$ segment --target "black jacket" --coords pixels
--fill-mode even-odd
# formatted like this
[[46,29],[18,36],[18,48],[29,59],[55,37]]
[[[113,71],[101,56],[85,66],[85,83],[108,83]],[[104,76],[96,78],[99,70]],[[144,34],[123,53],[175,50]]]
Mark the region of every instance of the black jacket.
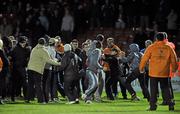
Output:
[[18,43],[17,45],[12,51],[10,54],[10,55],[12,58],[13,68],[22,67],[20,68],[25,67],[27,66],[27,65],[30,54],[30,49],[25,47],[26,48],[22,48]]
[[63,57],[62,57],[60,69],[62,71],[64,71],[64,79],[79,79],[78,73],[79,71],[78,60],[78,56],[73,52],[68,51],[70,52],[65,52]]
[[120,69],[119,61],[116,57],[112,56],[108,56],[110,57],[106,58],[106,62],[108,62],[110,69],[110,75],[113,77],[111,78],[116,78],[123,75],[123,72],[121,68]]
[[3,68],[2,69],[9,67],[9,61],[5,53],[1,50],[0,51],[0,56],[3,62]]

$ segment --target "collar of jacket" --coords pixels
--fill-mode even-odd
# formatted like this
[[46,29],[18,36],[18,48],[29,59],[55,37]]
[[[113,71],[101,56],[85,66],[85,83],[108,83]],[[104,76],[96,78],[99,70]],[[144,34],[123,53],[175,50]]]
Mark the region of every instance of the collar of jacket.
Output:
[[35,47],[40,48],[45,48],[45,46],[40,44],[36,44],[38,45]]
[[157,41],[153,44],[162,45],[164,45],[167,44],[163,41]]

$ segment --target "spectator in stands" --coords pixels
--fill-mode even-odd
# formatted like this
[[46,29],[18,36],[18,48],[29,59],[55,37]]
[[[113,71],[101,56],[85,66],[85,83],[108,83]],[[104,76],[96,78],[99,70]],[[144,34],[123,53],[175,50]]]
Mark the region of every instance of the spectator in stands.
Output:
[[43,26],[47,33],[49,29],[49,21],[43,10],[40,11],[40,16],[37,18],[40,20],[40,24]]
[[114,23],[114,9],[115,11],[114,6],[110,1],[111,0],[105,0],[105,4],[104,5],[103,4],[101,8],[102,16],[102,26],[105,27],[113,27]]
[[1,24],[0,25],[0,31],[1,37],[7,37],[11,35],[12,35],[13,30],[12,25],[8,22],[7,18],[4,17]]
[[171,9],[171,10],[167,17],[167,26],[168,34],[172,36],[175,35],[176,35],[177,28],[177,24],[178,16],[175,10],[173,9]]
[[91,8],[90,13],[91,11],[90,16],[90,28],[91,30],[95,28],[96,27],[100,27],[100,10],[101,10],[97,0],[93,0],[91,4],[90,5],[90,10]]
[[65,43],[70,43],[72,39],[72,34],[74,30],[74,20],[71,14],[70,13],[69,9],[67,7],[65,10],[65,14],[62,20],[61,30],[62,34],[62,37]]

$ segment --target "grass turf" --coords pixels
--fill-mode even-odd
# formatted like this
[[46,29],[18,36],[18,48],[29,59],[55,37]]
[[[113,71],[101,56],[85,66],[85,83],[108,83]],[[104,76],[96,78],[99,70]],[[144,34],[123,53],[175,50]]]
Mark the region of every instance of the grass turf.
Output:
[[[103,98],[103,102],[101,103],[92,102],[94,103],[92,104],[86,104],[82,101],[80,101],[80,104],[69,105],[65,104],[67,102],[65,101],[61,101],[60,103],[48,104],[44,104],[46,105],[36,103],[36,101],[29,104],[26,104],[22,101],[18,101],[14,103],[10,103],[10,102],[4,105],[0,105],[0,114],[121,114],[142,114],[146,113],[157,114],[167,114],[171,113],[176,114],[180,114],[180,92],[176,93],[175,94],[175,99],[176,103],[175,107],[175,111],[171,112],[168,111],[168,106],[164,106],[158,105],[157,111],[150,112],[146,110],[149,105],[147,101],[144,99],[143,99],[140,101],[133,102],[129,100],[118,99],[114,101],[110,101],[105,98]],[[157,103],[161,103],[162,102],[161,98],[159,98]],[[142,98],[141,94],[139,92],[138,95]],[[131,97],[129,96],[128,96],[129,98]]]

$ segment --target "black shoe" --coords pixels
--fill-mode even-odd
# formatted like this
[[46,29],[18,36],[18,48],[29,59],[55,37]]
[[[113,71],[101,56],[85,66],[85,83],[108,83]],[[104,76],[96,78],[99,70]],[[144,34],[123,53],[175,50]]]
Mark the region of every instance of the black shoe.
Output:
[[149,111],[156,111],[157,107],[150,107],[146,110]]
[[110,100],[115,100],[114,97],[109,97],[111,98],[107,98]]
[[127,96],[125,97],[122,98],[126,100],[128,99]]
[[25,100],[25,103],[30,103],[30,101],[29,100]]
[[174,105],[170,106],[169,107],[169,111],[174,111]]
[[134,101],[140,101],[140,98],[138,96],[134,95],[132,95],[131,100]]
[[164,101],[159,105],[167,105],[169,104],[165,101]]

